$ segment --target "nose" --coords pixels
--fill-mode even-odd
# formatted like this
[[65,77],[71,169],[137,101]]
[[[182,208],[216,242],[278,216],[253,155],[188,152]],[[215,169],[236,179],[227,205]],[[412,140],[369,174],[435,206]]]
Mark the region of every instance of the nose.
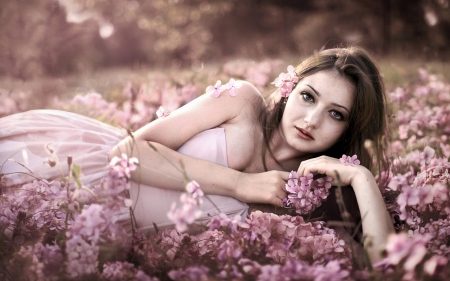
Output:
[[312,128],[316,128],[320,125],[321,119],[321,112],[320,108],[316,107],[312,109],[310,109],[308,110],[306,115],[304,119],[304,121],[307,125],[307,126]]

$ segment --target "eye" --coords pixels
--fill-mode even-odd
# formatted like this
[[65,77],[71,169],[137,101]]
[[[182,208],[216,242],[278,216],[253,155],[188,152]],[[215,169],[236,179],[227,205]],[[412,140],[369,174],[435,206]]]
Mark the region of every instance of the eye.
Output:
[[305,101],[310,102],[314,102],[314,100],[313,96],[306,92],[301,92],[301,95]]
[[330,110],[330,115],[334,118],[338,120],[343,120],[344,118],[343,114],[340,113],[340,112],[333,110],[331,112]]

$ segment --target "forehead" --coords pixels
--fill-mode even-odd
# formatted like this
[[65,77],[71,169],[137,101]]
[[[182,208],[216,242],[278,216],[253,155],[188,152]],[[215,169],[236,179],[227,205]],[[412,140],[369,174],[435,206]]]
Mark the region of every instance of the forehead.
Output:
[[305,87],[310,89],[312,88],[319,94],[321,98],[332,103],[336,103],[346,107],[350,110],[353,104],[354,97],[355,93],[355,88],[354,84],[350,82],[347,78],[339,74],[337,70],[332,69],[318,72],[306,77],[299,81],[298,86],[302,87],[302,90]]

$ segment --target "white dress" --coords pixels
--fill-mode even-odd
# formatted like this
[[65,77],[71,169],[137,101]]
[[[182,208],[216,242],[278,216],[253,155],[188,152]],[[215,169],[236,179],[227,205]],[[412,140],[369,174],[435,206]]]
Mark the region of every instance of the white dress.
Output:
[[[9,174],[2,178],[2,185],[20,184],[34,180],[26,169],[31,170],[36,177],[49,180],[53,180],[68,174],[67,156],[71,155],[75,164],[81,166],[82,172],[81,179],[84,185],[92,187],[108,174],[108,153],[116,144],[126,136],[126,131],[84,116],[68,112],[53,110],[33,110],[0,118],[0,162],[2,174]],[[173,202],[178,202],[181,191],[168,190],[131,182],[130,196],[135,205],[134,212],[138,228],[152,232],[154,223],[160,228],[172,227],[174,224],[168,219],[167,214]],[[178,149],[180,153],[219,164],[228,167],[225,134],[224,128],[215,128],[201,132],[195,136]],[[248,205],[230,197],[214,195],[208,195],[214,205],[206,199],[200,207],[203,212],[202,217],[195,222],[204,225],[209,221],[211,217],[219,213],[216,207],[223,213],[232,216],[238,214],[244,217],[247,215]],[[44,148],[51,143],[59,162],[56,167],[51,168],[43,162],[51,155]],[[122,214],[119,219],[123,222],[129,220],[129,214]]]

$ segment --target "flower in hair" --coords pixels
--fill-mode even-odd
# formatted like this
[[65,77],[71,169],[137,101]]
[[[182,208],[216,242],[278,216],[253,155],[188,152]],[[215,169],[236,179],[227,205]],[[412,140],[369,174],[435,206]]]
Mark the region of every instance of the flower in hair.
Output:
[[352,156],[346,156],[344,153],[343,155],[339,160],[340,162],[346,166],[357,166],[361,163],[360,162],[357,158],[357,156],[356,154]]
[[299,78],[295,72],[295,68],[291,65],[290,64],[287,68],[288,73],[282,73],[270,84],[274,84],[277,87],[279,87],[280,93],[282,97],[288,97],[294,88],[296,84],[299,80]]

